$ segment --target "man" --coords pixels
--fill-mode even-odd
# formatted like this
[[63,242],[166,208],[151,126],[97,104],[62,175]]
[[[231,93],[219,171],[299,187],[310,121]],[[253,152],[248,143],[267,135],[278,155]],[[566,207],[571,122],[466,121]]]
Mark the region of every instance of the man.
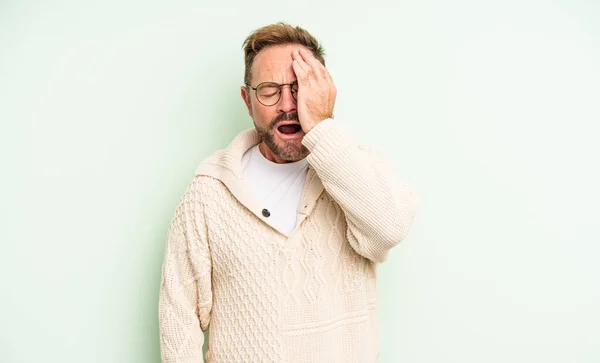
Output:
[[202,362],[203,330],[210,328],[206,362],[376,362],[379,348],[379,324],[377,316],[376,266],[385,259],[389,250],[405,237],[414,219],[418,199],[412,187],[398,180],[388,162],[373,150],[359,146],[337,121],[331,119],[337,90],[325,66],[322,46],[305,30],[282,22],[255,30],[244,42],[246,69],[241,94],[255,127],[238,135],[227,149],[218,151],[201,164],[178,206],[170,226],[163,266],[159,308],[162,362]]

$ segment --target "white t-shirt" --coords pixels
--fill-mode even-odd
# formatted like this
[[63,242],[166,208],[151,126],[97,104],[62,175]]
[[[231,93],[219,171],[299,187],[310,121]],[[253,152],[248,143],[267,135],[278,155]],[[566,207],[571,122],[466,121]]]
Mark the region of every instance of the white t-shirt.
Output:
[[269,215],[266,221],[281,232],[291,235],[296,227],[298,214],[298,207],[302,194],[308,170],[308,162],[306,158],[296,162],[281,164],[271,162],[262,155],[257,145],[246,152],[242,158],[242,167],[244,180],[260,204],[267,210]]

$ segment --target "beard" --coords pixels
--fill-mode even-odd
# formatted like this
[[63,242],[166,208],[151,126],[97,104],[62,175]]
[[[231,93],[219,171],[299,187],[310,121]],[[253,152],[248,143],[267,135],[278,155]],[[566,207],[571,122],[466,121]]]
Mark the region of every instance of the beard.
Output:
[[256,122],[254,122],[255,127],[261,139],[274,154],[281,159],[290,162],[298,161],[305,158],[309,154],[309,150],[303,145],[294,141],[280,140],[283,144],[279,145],[275,142],[275,138],[274,134],[278,124],[283,121],[298,121],[298,113],[283,113],[274,118],[266,128],[261,128],[257,126]]

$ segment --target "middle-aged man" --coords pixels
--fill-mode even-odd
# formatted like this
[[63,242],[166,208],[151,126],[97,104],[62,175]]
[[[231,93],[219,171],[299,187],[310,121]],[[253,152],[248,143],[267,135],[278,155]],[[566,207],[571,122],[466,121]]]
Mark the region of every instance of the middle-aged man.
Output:
[[337,91],[324,62],[322,48],[314,37],[302,28],[279,23],[256,29],[245,41],[245,83],[240,92],[255,127],[238,135],[227,148],[218,151],[200,164],[191,183],[181,199],[170,225],[163,265],[159,308],[161,355],[164,363],[202,362],[203,330],[210,329],[206,362],[289,362],[364,363],[377,361],[380,339],[380,331],[377,313],[376,265],[385,260],[388,251],[406,236],[416,213],[418,199],[413,187],[399,180],[384,157],[371,149],[358,145],[337,120],[331,118]]

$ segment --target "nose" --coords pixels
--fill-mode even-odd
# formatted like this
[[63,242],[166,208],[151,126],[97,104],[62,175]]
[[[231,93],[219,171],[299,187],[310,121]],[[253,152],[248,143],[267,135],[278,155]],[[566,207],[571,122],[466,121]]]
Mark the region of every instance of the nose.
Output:
[[296,100],[292,97],[291,85],[285,85],[281,87],[281,98],[278,104],[278,111],[284,113],[288,113],[292,112],[296,110]]

